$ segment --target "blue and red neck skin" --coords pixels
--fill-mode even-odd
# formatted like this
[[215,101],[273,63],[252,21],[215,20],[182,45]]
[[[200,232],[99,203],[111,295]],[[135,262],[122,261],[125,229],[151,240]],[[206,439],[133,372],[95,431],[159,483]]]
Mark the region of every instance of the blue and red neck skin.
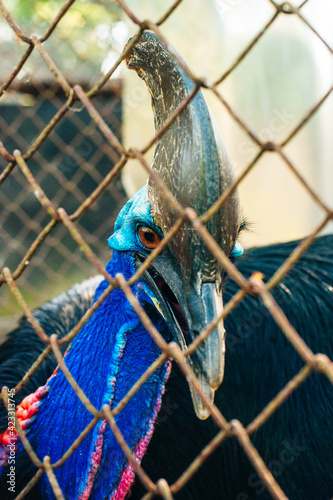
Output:
[[[142,324],[121,290],[115,289],[104,301],[75,338],[65,360],[73,376],[95,407],[101,409],[105,403],[114,408],[143,373],[159,355],[160,351]],[[55,470],[56,477],[67,499],[123,499],[134,479],[134,473],[108,425],[100,421],[61,468]],[[19,410],[22,414],[21,420],[33,447],[40,458],[49,454],[52,463],[58,461],[93,418],[77,397],[62,372],[58,370],[48,381],[46,385],[29,398]],[[128,280],[134,273],[138,264],[137,255],[145,256],[150,252],[142,245],[138,235],[138,226],[146,225],[162,236],[160,228],[155,223],[147,197],[147,188],[143,187],[122,209],[117,219],[114,233],[109,240],[109,244],[114,251],[112,259],[105,268],[112,278],[119,272]],[[116,418],[117,423],[126,441],[138,459],[141,460],[152,436],[155,420],[160,407],[165,384],[170,371],[170,361],[158,369],[140,389]],[[139,302],[149,315],[155,326],[168,341],[174,338],[166,322],[156,308],[158,302],[154,293],[145,280],[140,279],[131,288]],[[14,442],[18,449],[17,472],[29,480],[35,471],[21,445]],[[47,479],[42,477],[41,488],[43,498],[54,498]],[[108,281],[102,281],[96,291],[95,302],[108,286]],[[8,454],[5,441],[0,458],[5,466]],[[236,258],[242,254],[242,249],[237,242],[232,257]]]
[[[120,289],[115,289],[103,302],[74,339],[65,361],[74,378],[95,407],[101,410],[105,403],[113,409],[150,365],[160,356],[160,351]],[[134,473],[106,421],[99,421],[62,467],[54,471],[66,499],[124,499],[134,479]],[[48,395],[43,401],[34,421],[26,432],[33,448],[41,459],[46,455],[51,456],[51,463],[58,461],[92,419],[92,414],[87,411],[67,381],[62,371],[58,370],[47,382]],[[154,423],[161,404],[161,400],[170,370],[170,362],[166,362],[151,376],[116,417],[117,424],[127,443],[140,462],[153,433]],[[167,341],[171,341],[171,334],[165,322],[153,304],[147,285],[139,279],[131,288],[138,301],[149,314],[151,320]],[[114,251],[113,256],[106,268],[111,277],[120,272],[127,280],[135,273],[134,256],[130,253]],[[35,471],[21,444],[17,456],[17,474],[31,476]],[[48,499],[55,498],[45,474],[41,480],[42,498]],[[109,285],[103,280],[96,291],[95,301]]]

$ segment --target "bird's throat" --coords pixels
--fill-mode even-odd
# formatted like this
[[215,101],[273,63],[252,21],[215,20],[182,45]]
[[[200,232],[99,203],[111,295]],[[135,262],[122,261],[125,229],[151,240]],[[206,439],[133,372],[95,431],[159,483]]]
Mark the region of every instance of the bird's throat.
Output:
[[[71,348],[65,358],[66,365],[80,387],[93,405],[100,411],[105,404],[113,410],[142,375],[161,353],[150,335],[145,329],[121,290],[115,289],[105,300],[75,338]],[[54,471],[65,498],[83,500],[124,499],[134,479],[134,471],[106,420],[100,420],[68,459],[63,466]],[[29,439],[38,456],[50,455],[52,463],[60,459],[91,421],[93,417],[76,395],[62,371],[58,370],[48,382],[50,390],[29,433]],[[156,370],[115,417],[116,424],[128,446],[138,460],[142,459],[154,430],[154,424],[159,410],[164,389],[170,370],[170,362],[166,362]],[[135,271],[128,255],[116,251],[106,269],[112,277],[120,270],[127,280]],[[137,282],[131,289],[145,308],[146,294]],[[53,498],[49,481],[42,477],[42,498]],[[158,311],[152,319],[155,325],[162,333],[166,326]],[[108,286],[108,282],[102,281],[96,292],[95,301]]]

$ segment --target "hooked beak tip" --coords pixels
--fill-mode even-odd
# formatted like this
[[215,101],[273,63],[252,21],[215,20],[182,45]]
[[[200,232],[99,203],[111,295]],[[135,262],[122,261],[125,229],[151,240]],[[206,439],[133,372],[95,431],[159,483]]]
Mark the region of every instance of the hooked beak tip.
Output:
[[[211,412],[210,408],[206,404],[202,399],[196,392],[192,386],[190,385],[191,394],[192,398],[193,405],[196,416],[201,420],[206,420],[210,416]],[[215,391],[211,390],[209,386],[206,384],[205,380],[199,377],[200,384],[203,391],[212,403],[214,402]]]

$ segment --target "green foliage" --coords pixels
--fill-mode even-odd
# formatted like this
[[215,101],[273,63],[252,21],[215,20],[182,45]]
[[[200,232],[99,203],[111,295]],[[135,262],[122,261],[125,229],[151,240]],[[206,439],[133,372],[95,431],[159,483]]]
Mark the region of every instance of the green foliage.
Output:
[[[7,0],[6,5],[12,14],[24,29],[39,28],[45,29],[58,13],[64,2],[48,0]],[[85,29],[91,29],[100,22],[115,21],[120,19],[121,12],[119,7],[115,4],[109,2],[107,7],[104,1],[90,1],[82,0],[76,2],[71,6],[64,19],[61,21],[62,27],[71,25],[72,28],[77,28],[85,26]]]
[[[45,45],[52,58],[61,70],[67,76],[75,75],[75,79],[88,80],[99,75],[103,64],[110,52],[114,51],[119,52],[124,40],[119,40],[119,24],[123,25],[121,18],[121,10],[113,2],[93,1],[87,1],[81,0],[74,3],[56,27],[55,31]],[[4,3],[14,18],[28,35],[35,34],[40,37],[46,30],[61,8],[66,3],[53,0],[8,0]],[[17,42],[14,33],[9,40],[8,31],[8,25],[4,20],[0,20],[0,43],[4,42],[12,44],[14,53],[18,51]],[[40,71],[47,72],[47,68],[38,68],[36,76],[36,64],[31,72],[33,76],[41,77]],[[29,68],[29,63],[25,69]]]

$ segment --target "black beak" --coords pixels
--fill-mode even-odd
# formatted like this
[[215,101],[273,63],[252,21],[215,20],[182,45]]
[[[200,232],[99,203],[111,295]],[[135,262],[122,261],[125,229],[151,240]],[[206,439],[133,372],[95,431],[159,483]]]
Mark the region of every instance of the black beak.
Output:
[[[175,340],[184,351],[212,321],[222,313],[222,294],[218,286],[214,283],[202,283],[198,289],[186,287],[179,268],[169,252],[165,251],[156,260],[151,268],[144,274],[143,279],[154,294],[153,301],[168,325]],[[224,371],[225,343],[225,333],[222,319],[212,330],[208,336],[186,360],[201,383],[203,390],[213,403],[215,390],[219,387],[223,379]],[[192,388],[191,391],[195,412],[199,419],[206,419],[210,414],[209,410]]]

